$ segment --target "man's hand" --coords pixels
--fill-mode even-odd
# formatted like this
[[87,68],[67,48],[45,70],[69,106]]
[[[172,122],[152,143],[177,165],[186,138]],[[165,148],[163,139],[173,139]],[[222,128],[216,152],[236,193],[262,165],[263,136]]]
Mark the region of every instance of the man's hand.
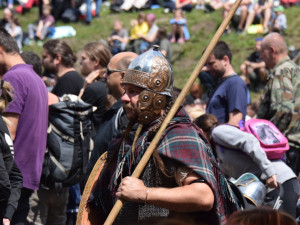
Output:
[[117,35],[114,35],[110,38],[113,40],[119,40],[121,38]]
[[121,182],[117,191],[116,195],[117,197],[128,201],[139,202],[144,202],[146,198],[147,188],[141,180],[133,177],[125,177]]
[[273,175],[266,180],[266,185],[270,188],[277,188],[278,186],[277,182],[276,175]]
[[10,225],[10,220],[7,218],[3,218],[3,225]]

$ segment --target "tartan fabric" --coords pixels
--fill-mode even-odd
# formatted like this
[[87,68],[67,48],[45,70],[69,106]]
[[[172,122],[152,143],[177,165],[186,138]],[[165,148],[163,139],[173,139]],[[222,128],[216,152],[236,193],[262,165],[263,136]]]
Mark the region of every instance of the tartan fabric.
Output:
[[[199,128],[195,125],[191,123],[184,109],[181,109],[171,121],[163,135],[157,149],[160,154],[175,160],[187,166],[204,179],[211,188],[215,197],[214,209],[219,218],[219,225],[226,225],[226,216],[227,216],[237,209],[235,202],[232,196],[231,190],[224,176],[219,169],[211,150],[210,146],[203,136]],[[125,139],[123,147],[121,146],[117,165],[122,165],[114,174],[110,183],[110,189],[113,193],[116,190],[120,180],[125,177],[131,174],[147,148],[151,140],[148,140],[149,131],[151,126],[155,125],[156,121],[148,127],[144,127],[136,143],[136,147],[134,151],[130,150],[131,145],[127,145]],[[126,155],[122,155],[124,151]]]
[[226,224],[226,216],[228,216],[237,209],[236,203],[232,196],[231,190],[227,182],[225,177],[218,167],[215,159],[212,153],[210,146],[197,126],[191,123],[185,121],[180,117],[185,117],[185,113],[182,109],[172,121],[176,123],[168,127],[164,133],[164,134],[157,150],[160,154],[179,161],[187,166],[204,179],[211,188],[214,193],[215,199],[214,208],[219,218],[219,224]]

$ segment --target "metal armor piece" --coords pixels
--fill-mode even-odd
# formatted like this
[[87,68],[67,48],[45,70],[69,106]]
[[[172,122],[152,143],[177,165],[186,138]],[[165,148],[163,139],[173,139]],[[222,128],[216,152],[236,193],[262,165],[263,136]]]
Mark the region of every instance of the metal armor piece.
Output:
[[[127,201],[124,205],[122,209],[116,219],[114,223],[116,225],[121,225],[136,224],[138,220],[140,222],[137,224],[153,224],[153,218],[159,219],[163,220],[169,216],[169,210],[167,209],[158,207],[150,204],[146,204],[143,202],[133,202]],[[144,182],[147,187],[161,187],[172,188],[177,186],[174,177],[165,175],[156,167],[152,158],[151,158],[147,164],[142,174],[140,179]],[[163,158],[163,162],[167,167],[169,171],[175,173],[176,169],[180,166],[176,161],[171,159]]]
[[266,188],[262,182],[253,174],[249,173],[246,173],[242,175],[234,182],[233,182],[240,190],[243,194],[245,198],[246,198],[251,202],[257,207],[263,205],[266,194]]
[[159,117],[162,109],[165,109],[167,101],[165,96],[173,97],[172,93],[173,85],[173,74],[171,66],[159,50],[158,46],[154,46],[153,50],[150,50],[142,54],[133,60],[126,71],[122,83],[125,84],[130,84],[146,89],[141,92],[139,96],[137,114],[138,112],[138,121],[143,124],[148,124]]

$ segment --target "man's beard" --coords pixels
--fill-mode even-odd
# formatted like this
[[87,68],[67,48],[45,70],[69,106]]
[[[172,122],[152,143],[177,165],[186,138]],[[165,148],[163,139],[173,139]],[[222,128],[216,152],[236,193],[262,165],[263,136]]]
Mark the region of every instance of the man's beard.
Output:
[[58,69],[54,66],[47,66],[43,65],[44,67],[44,73],[47,74],[52,74],[57,75]]
[[211,72],[211,74],[215,80],[221,79],[223,77],[224,73],[225,72],[219,71],[213,71],[215,72]]
[[0,76],[2,76],[7,72],[6,65],[5,64],[1,64],[0,67]]
[[133,122],[136,122],[138,118],[138,116],[137,112],[132,106],[130,103],[123,103],[123,109],[124,109],[128,119]]

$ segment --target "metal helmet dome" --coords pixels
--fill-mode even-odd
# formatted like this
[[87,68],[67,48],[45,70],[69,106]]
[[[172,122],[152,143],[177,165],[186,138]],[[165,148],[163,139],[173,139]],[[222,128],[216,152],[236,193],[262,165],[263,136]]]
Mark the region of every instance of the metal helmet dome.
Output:
[[266,194],[266,188],[264,184],[253,174],[249,173],[244,173],[246,174],[241,175],[237,180],[233,182],[240,190],[243,193],[244,197],[254,204],[257,207],[263,205]]
[[143,88],[144,90],[140,93],[138,103],[137,109],[138,119],[139,123],[144,124],[148,124],[159,117],[161,115],[161,111],[166,108],[167,102],[167,96],[171,98],[173,97],[172,90],[173,92],[173,74],[172,69],[169,63],[159,50],[158,46],[154,46],[153,49],[147,51],[136,58],[132,61],[125,73],[123,79],[122,84],[129,84]]
[[173,72],[171,66],[167,60],[159,50],[159,46],[155,45],[153,48],[140,55],[132,61],[125,73],[122,83],[125,84],[130,84],[144,88],[154,92],[160,94],[172,97],[173,81]]

